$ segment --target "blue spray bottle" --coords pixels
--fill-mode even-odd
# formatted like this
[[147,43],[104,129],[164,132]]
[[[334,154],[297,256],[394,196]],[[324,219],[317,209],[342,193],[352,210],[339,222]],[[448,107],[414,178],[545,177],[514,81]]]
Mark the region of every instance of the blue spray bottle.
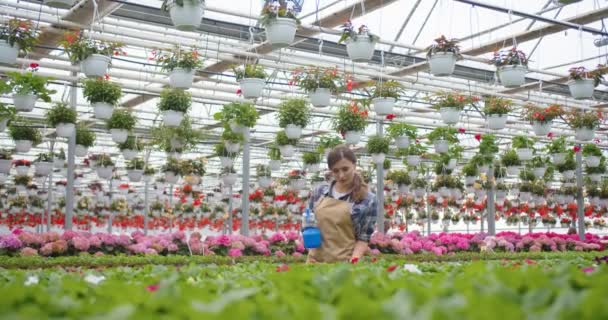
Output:
[[302,234],[303,236],[304,247],[308,249],[319,248],[322,242],[320,229],[317,226],[314,215],[311,213],[310,208],[307,208],[304,217]]

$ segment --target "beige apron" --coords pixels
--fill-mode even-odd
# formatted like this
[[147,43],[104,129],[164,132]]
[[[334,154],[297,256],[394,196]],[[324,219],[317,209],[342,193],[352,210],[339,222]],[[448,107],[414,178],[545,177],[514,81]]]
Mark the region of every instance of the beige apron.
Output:
[[314,212],[318,226],[321,232],[322,240],[321,247],[311,250],[309,257],[313,259],[317,262],[345,262],[350,261],[355,245],[356,240],[351,215],[351,204],[345,201],[339,200],[329,197],[324,197],[314,206]]

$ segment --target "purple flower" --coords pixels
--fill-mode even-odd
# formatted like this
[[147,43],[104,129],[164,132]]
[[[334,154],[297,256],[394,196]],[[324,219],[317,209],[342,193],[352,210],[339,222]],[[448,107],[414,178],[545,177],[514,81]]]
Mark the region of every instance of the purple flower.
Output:
[[11,234],[4,235],[0,240],[0,248],[2,248],[10,250],[17,250],[21,249],[23,244],[22,243],[19,239],[17,235],[11,233]]

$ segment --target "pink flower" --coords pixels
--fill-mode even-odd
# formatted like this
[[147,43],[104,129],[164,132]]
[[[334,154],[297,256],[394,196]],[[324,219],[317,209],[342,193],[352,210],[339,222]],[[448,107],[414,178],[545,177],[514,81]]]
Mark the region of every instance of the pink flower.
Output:
[[302,255],[303,254],[299,252],[295,252],[291,255],[294,257],[301,257]]
[[83,252],[87,252],[90,246],[88,239],[84,237],[77,236],[72,239],[72,244],[76,250]]
[[234,258],[237,257],[241,257],[242,255],[242,253],[240,249],[233,248],[235,249],[229,249],[228,254],[229,256]]
[[147,286],[146,289],[149,292],[154,292],[158,290],[159,289],[159,285],[158,284],[154,284],[154,285]]
[[26,248],[21,249],[20,254],[20,256],[24,257],[31,256],[36,256],[38,255],[38,251],[35,249],[28,247],[24,247]]
[[104,253],[100,251],[96,251],[98,252],[95,252],[94,256],[104,256]]
[[376,248],[375,248],[370,251],[371,255],[379,255],[381,253],[380,250],[379,250]]
[[595,271],[594,267],[585,267],[587,268],[583,268],[582,271],[582,272],[587,273],[591,273]]
[[231,244],[231,240],[229,236],[225,235],[221,235],[216,238],[215,239],[215,243],[222,246],[229,247]]
[[285,255],[286,254],[282,251],[280,250],[276,250],[278,251],[275,251],[274,255],[277,257],[284,257]]
[[15,228],[11,233],[17,236],[18,236],[24,232],[23,230],[19,228]]

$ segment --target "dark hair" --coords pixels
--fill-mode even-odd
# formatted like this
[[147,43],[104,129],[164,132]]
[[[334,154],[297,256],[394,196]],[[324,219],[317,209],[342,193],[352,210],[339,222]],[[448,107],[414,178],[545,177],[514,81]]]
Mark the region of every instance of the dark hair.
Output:
[[334,165],[341,160],[345,159],[349,161],[355,165],[355,171],[353,181],[353,187],[352,196],[353,200],[358,201],[365,199],[369,190],[367,185],[361,175],[356,170],[357,159],[354,153],[348,146],[344,145],[340,145],[333,148],[329,153],[327,157],[327,163],[330,171]]

